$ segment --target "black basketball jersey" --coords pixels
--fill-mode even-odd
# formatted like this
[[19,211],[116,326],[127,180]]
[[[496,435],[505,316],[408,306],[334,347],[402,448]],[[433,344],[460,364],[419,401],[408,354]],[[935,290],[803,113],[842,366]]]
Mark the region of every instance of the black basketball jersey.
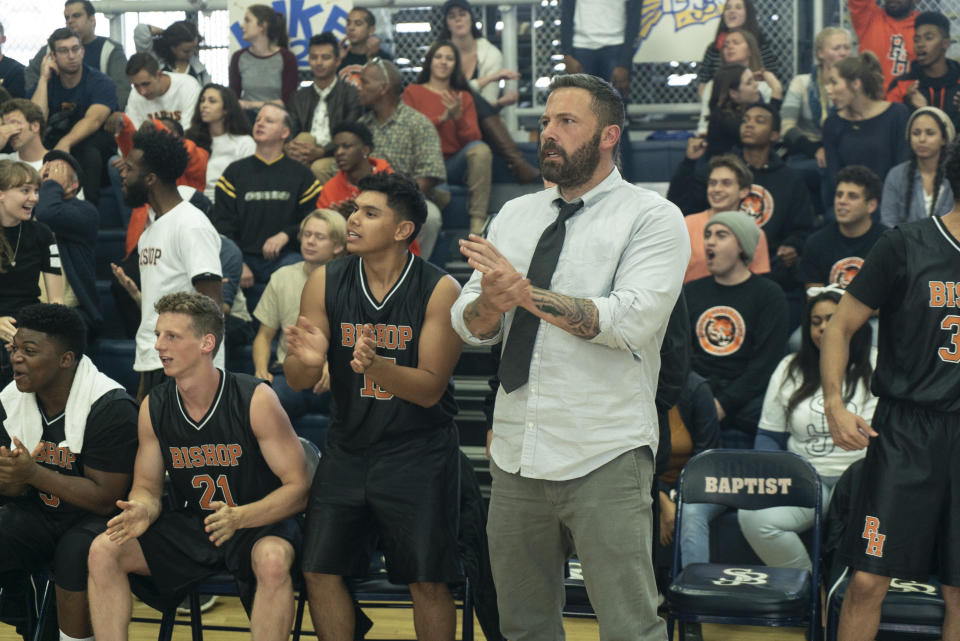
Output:
[[325,304],[331,332],[331,340],[328,355],[332,400],[331,423],[328,440],[350,450],[367,449],[384,439],[407,433],[450,427],[457,411],[451,379],[440,401],[432,407],[426,408],[395,397],[360,374],[355,373],[350,366],[356,341],[364,324],[371,323],[376,329],[377,355],[394,360],[400,366],[417,367],[419,341],[429,299],[445,272],[411,253],[399,280],[381,301],[377,301],[367,285],[362,258],[355,256],[344,257],[326,265],[326,289]]
[[[74,452],[65,444],[65,411],[53,416],[47,416],[40,407],[42,434],[40,440],[42,448],[35,459],[40,465],[57,473],[76,477],[83,476],[86,467],[104,472],[132,474],[137,448],[137,420],[138,410],[134,399],[122,389],[116,389],[106,393],[91,405],[84,430],[81,452]],[[66,516],[74,516],[87,512],[53,494],[30,487],[27,493],[28,498],[49,513]],[[4,408],[0,404],[0,445],[11,447],[12,439],[2,425],[7,416]]]
[[248,375],[220,371],[220,384],[211,407],[200,421],[193,421],[187,413],[173,379],[166,381],[150,391],[149,411],[153,429],[158,439],[177,505],[196,512],[211,510],[211,502],[222,501],[230,505],[244,505],[258,500],[281,485],[264,459],[250,424],[250,406],[255,387],[263,381]]
[[879,311],[878,365],[871,383],[875,395],[914,403],[937,411],[960,412],[960,274],[960,242],[952,236],[938,216],[905,224],[885,233],[868,255],[858,276],[846,290],[863,303]]

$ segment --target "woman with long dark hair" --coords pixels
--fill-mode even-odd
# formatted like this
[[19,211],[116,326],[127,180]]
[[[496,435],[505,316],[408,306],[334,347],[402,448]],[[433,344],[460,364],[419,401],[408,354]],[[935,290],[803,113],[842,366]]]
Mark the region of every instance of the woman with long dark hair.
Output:
[[229,88],[215,84],[208,84],[203,89],[198,100],[189,128],[185,133],[185,137],[191,140],[199,147],[206,149],[210,154],[207,164],[206,183],[204,194],[212,201],[217,180],[230,163],[253,154],[255,150],[255,144],[251,136],[251,126],[235,94]]
[[[781,361],[768,384],[754,447],[758,450],[788,450],[806,458],[818,472],[822,480],[824,512],[829,504],[834,486],[848,466],[865,455],[865,450],[846,451],[834,445],[826,420],[820,373],[820,349],[823,333],[838,305],[843,291],[837,284],[811,290],[812,295],[806,307],[800,350]],[[813,526],[813,508],[776,507],[760,510],[739,510],[738,517],[744,536],[762,561],[770,566],[811,569],[811,561],[799,534]],[[870,390],[870,381],[875,362],[875,352],[871,345],[872,328],[866,323],[852,336],[843,392],[844,403],[848,409],[870,421],[878,401]]]
[[[747,107],[763,100],[757,78],[758,74],[743,64],[732,64],[721,68],[714,79],[708,105],[709,109],[706,132],[707,158],[730,151],[733,147],[739,144],[739,132],[741,120]],[[763,76],[775,82],[769,103],[775,109],[780,109],[782,88],[770,72],[763,72]]]
[[892,167],[885,180],[880,211],[881,222],[889,227],[935,215],[941,216],[949,212],[953,206],[953,192],[944,174],[946,150],[955,137],[955,127],[949,116],[939,108],[927,106],[916,110],[908,119],[906,136],[910,146],[910,160]]
[[137,52],[150,52],[159,60],[161,71],[173,73],[184,73],[190,75],[202,86],[211,82],[211,76],[198,57],[199,46],[202,39],[196,24],[188,20],[181,20],[173,23],[165,29],[145,24],[138,24],[134,29],[134,41]]
[[242,108],[249,112],[255,112],[268,102],[283,106],[298,88],[298,62],[288,47],[289,42],[286,25],[286,17],[267,5],[256,4],[248,7],[241,26],[243,39],[251,44],[235,53],[231,58],[229,72],[229,86],[239,98]]
[[468,208],[471,232],[478,233],[482,232],[487,219],[492,177],[492,155],[489,147],[482,140],[474,101],[467,82],[462,72],[458,49],[449,41],[436,41],[428,51],[416,83],[407,86],[403,94],[403,101],[429,118],[436,128],[441,140],[441,147],[444,157],[448,183],[465,185],[469,192]]

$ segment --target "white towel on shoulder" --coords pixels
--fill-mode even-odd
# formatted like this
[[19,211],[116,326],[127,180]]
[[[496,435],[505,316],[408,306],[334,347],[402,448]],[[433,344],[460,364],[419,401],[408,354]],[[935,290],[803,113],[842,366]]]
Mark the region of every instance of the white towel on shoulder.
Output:
[[[68,447],[73,454],[80,454],[83,445],[85,425],[92,405],[107,392],[124,387],[99,371],[88,356],[83,356],[77,368],[69,394],[65,410],[65,441],[58,445]],[[30,453],[34,450],[42,437],[42,420],[35,393],[23,393],[18,390],[15,382],[11,382],[0,393],[0,400],[7,415],[3,423],[8,435],[19,439]]]

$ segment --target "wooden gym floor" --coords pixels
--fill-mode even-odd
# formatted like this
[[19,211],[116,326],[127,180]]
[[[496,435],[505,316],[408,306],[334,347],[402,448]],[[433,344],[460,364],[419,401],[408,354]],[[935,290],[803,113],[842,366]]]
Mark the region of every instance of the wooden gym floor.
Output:
[[[722,626],[705,624],[703,628],[704,641],[799,641],[804,638],[802,629],[756,628],[737,626]],[[415,639],[411,609],[375,608],[364,608],[375,624],[368,636],[379,639]],[[246,626],[248,621],[238,599],[221,597],[213,608],[203,615],[204,622],[214,625]],[[591,641],[599,638],[595,619],[567,617],[565,621],[566,636],[568,641]],[[158,624],[135,623],[131,625],[130,641],[156,641]],[[204,631],[204,641],[238,641],[249,637],[249,633]],[[159,613],[135,600],[134,617],[159,617]],[[22,641],[11,626],[0,624],[0,641]],[[190,631],[187,625],[177,625],[174,632],[173,641],[190,641]],[[478,624],[474,623],[475,636],[478,641],[485,640]],[[304,622],[304,629],[313,629],[307,612]],[[181,621],[187,622],[189,617],[177,617]],[[312,636],[303,636],[305,641],[316,638]],[[458,619],[458,635],[460,628]]]

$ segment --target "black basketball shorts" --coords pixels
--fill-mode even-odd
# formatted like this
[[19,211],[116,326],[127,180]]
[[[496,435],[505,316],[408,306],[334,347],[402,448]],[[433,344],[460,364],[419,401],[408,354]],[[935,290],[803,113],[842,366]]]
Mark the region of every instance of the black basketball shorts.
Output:
[[313,483],[304,534],[303,571],[346,576],[364,576],[378,536],[383,551],[390,581],[397,584],[420,582],[454,582],[462,576],[457,547],[459,503],[459,450],[456,429],[445,428],[422,435],[411,435],[396,439],[394,446],[379,449],[376,454],[352,454],[329,442]]
[[927,581],[931,574],[937,574],[943,584],[960,587],[960,438],[960,416],[934,411],[909,403],[883,398],[878,403],[872,425],[879,435],[871,440],[866,457],[860,486],[854,496],[854,502],[841,550],[841,559],[845,564],[870,573],[907,580]]

